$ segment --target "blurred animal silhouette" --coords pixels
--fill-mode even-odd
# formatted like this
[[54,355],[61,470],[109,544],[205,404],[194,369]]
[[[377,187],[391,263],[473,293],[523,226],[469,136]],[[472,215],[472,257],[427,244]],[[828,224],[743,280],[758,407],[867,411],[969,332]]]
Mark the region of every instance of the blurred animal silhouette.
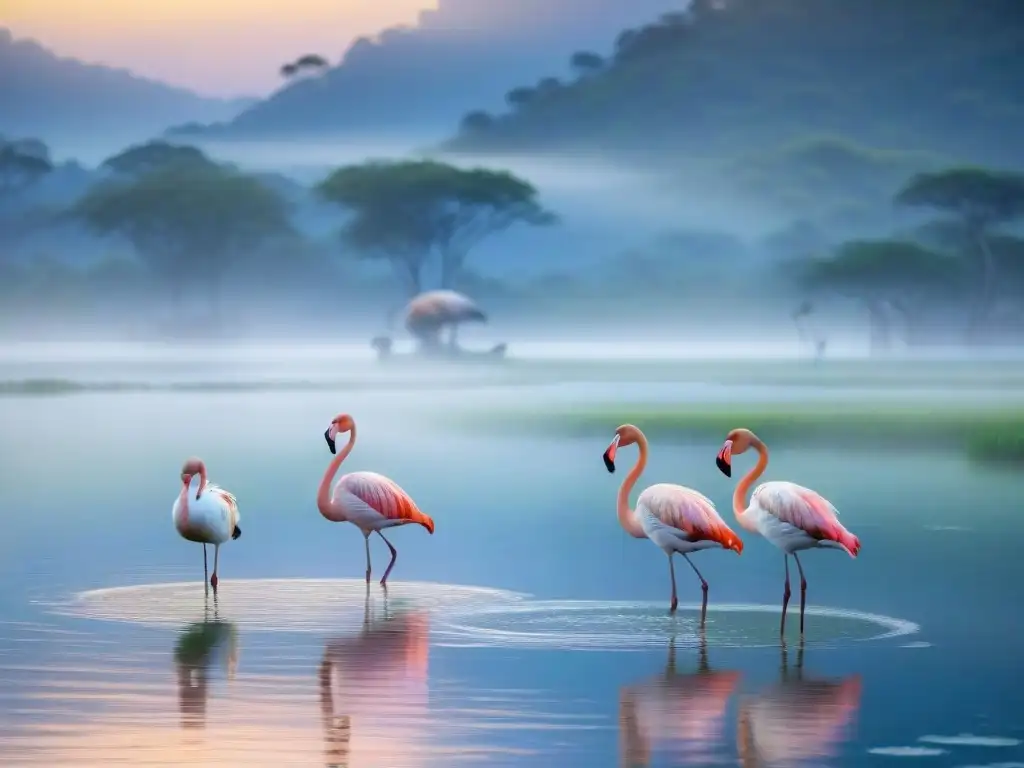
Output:
[[219,548],[225,542],[239,538],[241,531],[239,524],[240,516],[235,496],[221,487],[207,482],[207,474],[204,462],[197,458],[189,458],[184,464],[181,471],[182,488],[172,508],[172,519],[178,533],[186,540],[203,544],[204,558],[204,584],[208,570],[206,544],[213,544],[215,548],[215,559],[213,573],[209,578],[210,585],[216,590],[218,583]]
[[[342,475],[331,493],[331,482],[341,464],[352,450],[356,439],[356,427],[351,415],[339,414],[324,433],[331,454],[336,454],[323,476],[317,495],[317,506],[323,516],[333,522],[352,522],[364,534],[366,557],[366,582],[370,582],[371,572],[369,537],[375,531],[391,551],[391,560],[380,582],[384,587],[397,558],[397,551],[383,534],[383,529],[416,523],[423,526],[432,535],[434,531],[434,521],[421,511],[407,493],[393,481],[378,473],[362,471]],[[337,435],[349,433],[348,442],[339,453],[336,448]]]
[[797,552],[812,548],[842,549],[855,559],[860,549],[860,541],[839,522],[837,510],[829,501],[813,490],[789,482],[775,481],[761,484],[754,490],[748,507],[745,498],[748,489],[763,473],[768,463],[767,446],[751,430],[740,428],[729,433],[716,459],[717,466],[727,477],[731,477],[732,456],[741,454],[752,447],[760,454],[757,464],[736,486],[733,497],[734,513],[741,526],[749,531],[758,533],[784,552],[785,578],[780,634],[784,635],[786,612],[791,594],[788,561],[790,554],[795,560],[801,577],[800,632],[803,636],[807,584]]
[[743,547],[742,542],[720,517],[711,501],[697,491],[674,484],[658,484],[650,486],[639,495],[635,510],[629,508],[629,495],[646,466],[648,454],[648,442],[641,429],[627,423],[617,428],[611,443],[602,456],[609,473],[615,472],[616,451],[623,446],[638,444],[639,454],[637,462],[620,487],[617,500],[617,511],[619,522],[628,533],[636,538],[648,538],[668,555],[672,591],[670,609],[674,613],[678,604],[673,554],[678,552],[683,556],[700,579],[703,594],[701,614],[701,625],[705,623],[708,594],[708,584],[689,558],[688,553],[711,548],[727,548],[741,554]]
[[717,762],[721,757],[722,726],[728,703],[742,675],[736,671],[712,671],[708,665],[706,637],[701,632],[698,670],[688,674],[678,674],[676,667],[676,637],[670,639],[666,668],[663,675],[621,688],[620,694],[619,719],[620,765],[626,768],[651,765],[652,752],[656,745],[662,745],[674,753],[685,753],[685,764],[698,764]]
[[771,766],[792,766],[807,760],[819,764],[835,757],[846,728],[853,720],[860,706],[861,684],[859,676],[854,675],[839,681],[805,679],[803,673],[804,646],[800,642],[795,670],[789,671],[786,646],[782,647],[781,681],[762,693],[740,700],[737,729],[737,744],[741,765],[745,768],[755,768]]

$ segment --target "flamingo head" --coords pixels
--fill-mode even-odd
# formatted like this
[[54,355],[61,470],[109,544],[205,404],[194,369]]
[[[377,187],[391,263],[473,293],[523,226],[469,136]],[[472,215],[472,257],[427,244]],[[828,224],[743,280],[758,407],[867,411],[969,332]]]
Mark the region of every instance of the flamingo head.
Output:
[[729,432],[716,458],[716,464],[720,471],[728,477],[731,477],[731,460],[733,455],[741,454],[750,448],[752,443],[756,438],[750,430],[740,427]]
[[353,418],[347,414],[340,414],[333,419],[330,425],[323,435],[332,454],[336,454],[336,441],[337,435],[352,432],[355,427]]
[[634,426],[630,424],[624,424],[617,428],[610,444],[603,455],[603,461],[609,473],[614,473],[615,469],[615,459],[617,451],[619,447],[631,445],[637,443],[639,430]]
[[184,485],[188,486],[191,482],[193,476],[198,474],[201,478],[205,477],[206,471],[204,462],[200,459],[195,457],[191,457],[184,462],[181,472],[181,479]]

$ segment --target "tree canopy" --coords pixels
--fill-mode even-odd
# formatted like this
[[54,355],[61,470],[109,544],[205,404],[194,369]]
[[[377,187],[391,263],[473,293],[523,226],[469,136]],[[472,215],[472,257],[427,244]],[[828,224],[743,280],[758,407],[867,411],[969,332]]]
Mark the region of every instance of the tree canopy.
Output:
[[173,144],[162,140],[156,140],[146,143],[132,146],[104,160],[100,166],[120,174],[137,175],[164,168],[199,168],[216,166],[215,162],[209,158],[199,149],[193,146]]
[[557,218],[538,202],[538,192],[530,183],[507,172],[481,168],[465,169],[430,160],[416,161],[374,161],[337,169],[317,186],[317,192],[324,199],[345,208],[353,214],[344,231],[347,241],[367,255],[382,256],[401,263],[408,269],[413,291],[422,289],[420,274],[424,263],[433,254],[440,258],[442,287],[453,287],[471,249],[484,239],[517,223],[539,226],[553,223]]
[[17,142],[0,140],[0,197],[13,194],[36,182],[54,169],[48,150],[41,142]]
[[292,234],[287,206],[281,197],[251,176],[214,165],[188,165],[159,168],[129,180],[111,180],[94,187],[75,206],[72,213],[98,232],[121,234],[132,242],[142,260],[176,293],[187,276],[193,284],[207,284],[216,304],[223,280],[229,270],[254,250],[271,239]]

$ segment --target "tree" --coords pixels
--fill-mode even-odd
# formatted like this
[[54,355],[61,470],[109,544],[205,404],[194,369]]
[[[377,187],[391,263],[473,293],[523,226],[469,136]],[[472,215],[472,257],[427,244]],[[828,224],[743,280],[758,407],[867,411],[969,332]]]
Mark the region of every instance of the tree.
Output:
[[460,126],[460,130],[464,133],[474,133],[484,131],[493,126],[494,122],[494,118],[487,111],[477,110],[468,113],[463,117]]
[[830,290],[863,303],[869,315],[872,349],[876,351],[889,346],[892,333],[892,312],[899,312],[911,324],[914,318],[921,318],[923,305],[940,293],[952,289],[959,274],[959,264],[956,260],[930,250],[914,242],[897,240],[857,240],[842,244],[831,256],[808,259],[803,277],[807,287]]
[[605,63],[603,57],[596,53],[588,51],[580,51],[573,54],[570,60],[570,65],[579,77],[585,77],[600,72],[604,67]]
[[998,267],[988,242],[995,229],[1024,216],[1024,174],[996,171],[978,168],[954,168],[949,170],[915,175],[895,198],[898,205],[931,208],[955,219],[962,229],[964,240],[971,245],[964,254],[972,264],[977,275],[978,283],[968,325],[968,338],[975,338],[987,319],[996,295],[998,275]]
[[365,254],[386,257],[407,272],[415,290],[422,289],[420,277],[423,265],[434,254],[440,259],[442,288],[454,287],[471,249],[484,239],[515,224],[548,225],[557,219],[537,201],[538,191],[529,183],[507,172],[480,168],[463,169],[431,160],[418,161],[374,161],[337,169],[317,186],[317,194],[353,213],[343,231],[346,240],[360,248]]
[[251,176],[214,165],[193,165],[159,168],[129,180],[111,180],[94,187],[74,207],[72,213],[97,232],[121,234],[132,242],[141,258],[158,278],[168,286],[175,304],[180,300],[183,286],[193,284],[207,286],[213,318],[218,318],[223,285],[227,274],[254,250],[274,239],[292,235],[287,206],[281,197]]
[[179,145],[160,140],[155,140],[144,144],[134,145],[102,161],[101,167],[119,174],[138,176],[155,170],[167,168],[212,168],[218,165],[197,148],[189,145]]
[[40,142],[11,142],[0,140],[0,199],[18,193],[37,182],[44,176],[53,171],[54,167],[46,147]]
[[523,86],[512,89],[506,94],[505,99],[508,105],[514,110],[523,108],[534,100],[536,93],[533,88]]
[[329,62],[323,57],[317,54],[305,54],[292,62],[286,63],[280,67],[279,72],[282,77],[286,79],[292,78],[303,72],[321,73],[325,72],[329,67]]

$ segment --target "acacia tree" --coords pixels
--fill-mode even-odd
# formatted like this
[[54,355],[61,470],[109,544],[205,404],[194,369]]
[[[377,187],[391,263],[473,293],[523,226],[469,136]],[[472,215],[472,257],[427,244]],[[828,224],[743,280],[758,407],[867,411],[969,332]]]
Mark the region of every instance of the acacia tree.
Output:
[[160,168],[133,179],[108,181],[90,190],[73,208],[72,213],[97,232],[104,234],[120,233],[135,245],[139,256],[169,291],[175,306],[179,303],[186,284],[206,286],[213,318],[218,318],[224,283],[228,273],[255,250],[275,239],[293,235],[286,202],[254,177],[215,165],[189,166]]
[[988,318],[997,292],[998,266],[989,243],[990,238],[998,227],[1024,217],[1024,174],[995,171],[977,168],[955,168],[938,172],[918,174],[896,196],[896,204],[934,209],[953,219],[962,232],[962,240],[967,245],[962,254],[972,266],[978,280],[968,324],[968,338],[975,338]]
[[41,142],[9,142],[0,140],[0,197],[7,197],[18,193],[35,183],[54,169],[48,150]]
[[422,269],[433,254],[440,260],[441,288],[454,287],[473,247],[483,240],[518,223],[540,226],[555,223],[556,217],[539,203],[537,190],[529,183],[507,172],[484,169],[461,169],[444,163],[428,161],[373,161],[336,170],[318,185],[317,191],[323,198],[353,213],[343,230],[346,239],[367,256],[386,257],[407,274],[411,290],[418,292],[422,287]]
[[137,176],[151,171],[166,168],[212,167],[218,165],[195,146],[174,144],[160,140],[155,140],[150,142],[132,146],[108,158],[101,163],[101,167],[119,174]]
[[893,309],[904,316],[908,338],[915,335],[914,323],[922,319],[924,305],[944,292],[953,290],[961,270],[957,260],[932,251],[914,242],[897,240],[859,240],[845,243],[827,257],[810,259],[805,266],[803,278],[807,288],[828,290],[861,302],[869,314],[872,350],[878,351],[890,345],[892,334],[892,315]]

